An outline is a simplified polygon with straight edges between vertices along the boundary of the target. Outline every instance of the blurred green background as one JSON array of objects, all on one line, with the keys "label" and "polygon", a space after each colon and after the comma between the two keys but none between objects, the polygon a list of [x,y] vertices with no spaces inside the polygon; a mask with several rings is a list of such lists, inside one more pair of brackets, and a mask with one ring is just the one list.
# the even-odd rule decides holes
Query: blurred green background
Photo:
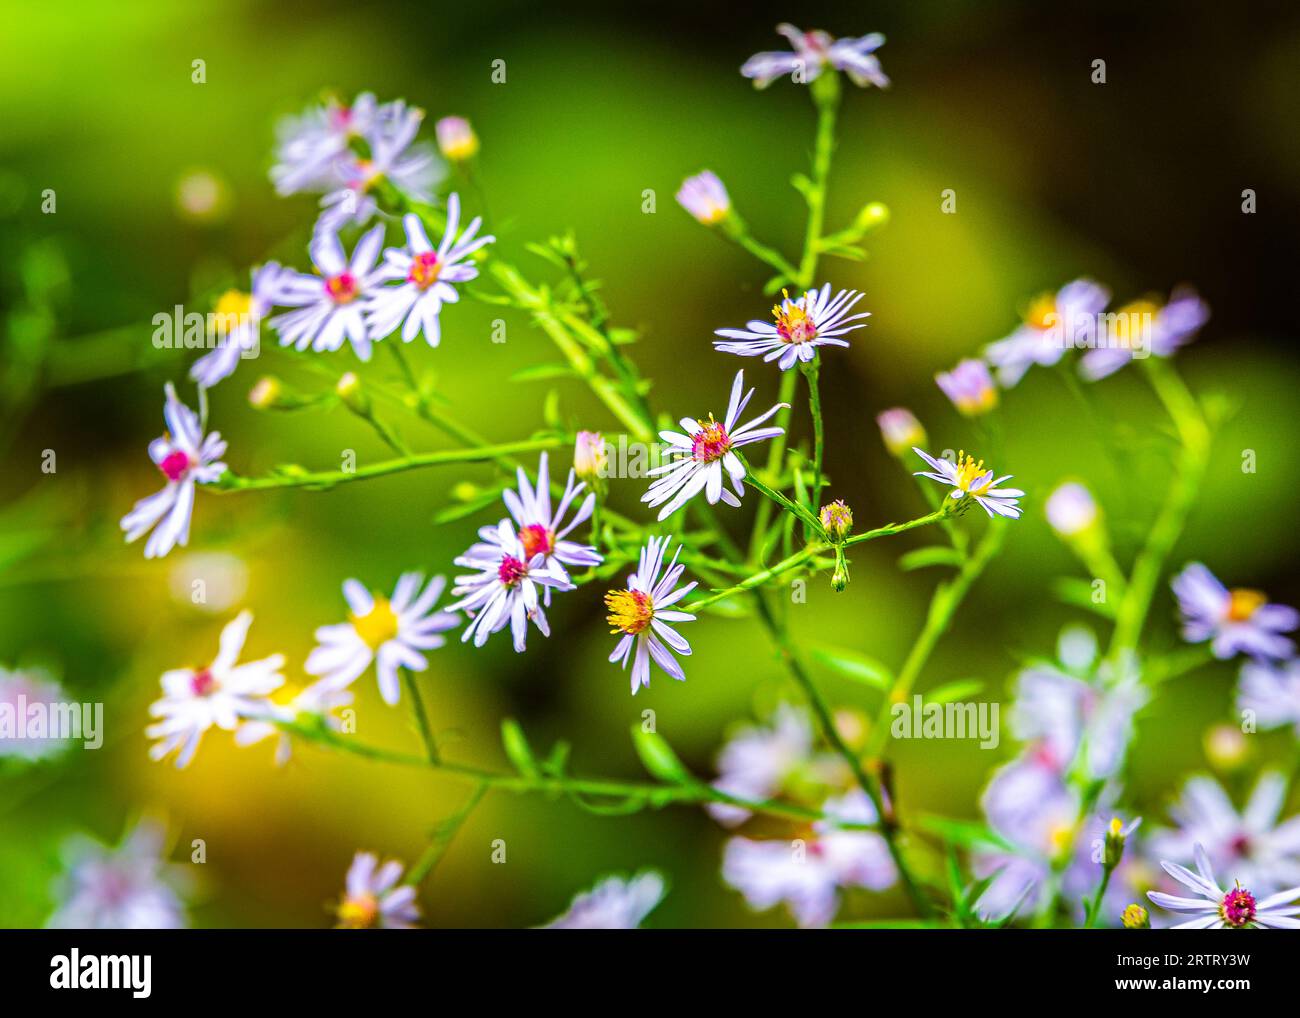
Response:
[{"label": "blurred green background", "polygon": [[[937,450],[979,441],[933,386],[932,374],[1012,330],[1027,298],[1084,273],[1108,282],[1120,301],[1189,281],[1208,298],[1214,318],[1179,363],[1197,391],[1221,391],[1235,408],[1174,564],[1200,557],[1226,580],[1297,603],[1294,478],[1300,470],[1293,249],[1300,226],[1300,141],[1295,128],[1300,26],[1293,4],[1193,10],[1182,4],[955,3],[732,8],[674,3],[622,8],[487,1],[474,5],[214,3],[4,4],[0,59],[0,295],[5,314],[0,663],[45,662],[78,697],[106,701],[106,747],[0,778],[0,925],[42,924],[63,839],[81,829],[111,841],[142,808],[165,812],[185,858],[192,838],[208,844],[193,919],[197,925],[323,925],[356,848],[415,859],[429,827],[464,801],[464,785],[303,748],[279,771],[267,745],[241,751],[211,733],[188,771],[148,762],[143,730],[162,670],[211,657],[222,623],[244,604],[256,614],[248,653],[286,652],[296,681],[316,626],[343,618],[340,582],[349,575],[384,590],[407,568],[445,572],[491,513],[436,529],[429,520],[458,480],[488,478],[487,469],[421,471],[335,490],[199,498],[190,548],[151,563],[122,542],[116,520],[157,482],[145,446],[161,429],[162,382],[184,379],[191,355],[152,351],[150,318],[180,302],[196,308],[270,255],[303,267],[313,198],[276,199],[267,180],[275,121],[329,89],[407,98],[430,112],[470,116],[482,139],[481,172],[501,250],[537,277],[546,270],[523,246],[572,226],[618,324],[644,330],[634,354],[661,410],[720,411],[735,362],[710,348],[711,330],[765,315],[764,270],[693,222],[671,198],[685,174],[713,168],[759,236],[793,251],[802,238],[803,206],[788,177],[806,166],[813,129],[808,96],[785,81],[759,94],[736,71],[748,54],[785,45],[770,29],[786,18],[843,35],[886,32],[881,58],[894,89],[846,93],[829,205],[832,227],[877,200],[893,213],[866,262],[824,261],[825,279],[864,291],[871,324],[822,371],[832,495],[851,502],[860,527],[919,514],[921,497],[879,444],[874,413],[900,403],[922,416]],[[578,773],[637,776],[626,729],[646,709],[694,770],[708,775],[728,725],[782,694],[782,673],[756,625],[712,617],[689,628],[695,649],[684,685],[659,676],[634,700],[615,668],[596,589],[557,601],[552,636],[516,656],[503,635],[477,653],[458,644],[434,654],[424,682],[437,725],[459,729],[458,759],[500,764],[498,719],[516,715],[538,746],[567,737]],[[1164,491],[1163,416],[1137,375],[1126,371],[1096,388],[1101,415],[1086,414],[1054,373],[1036,369],[1002,403],[1000,462],[1028,492],[1026,515],[928,666],[919,688],[979,677],[996,698],[1021,655],[1049,652],[1061,625],[1079,614],[1050,598],[1051,579],[1074,570],[1040,513],[1043,497],[1065,476],[1084,477],[1100,496],[1125,563]],[[783,912],[754,916],[718,877],[724,833],[698,810],[598,819],[565,802],[492,795],[473,816],[421,897],[430,925],[513,926],[546,922],[602,872],[659,866],[673,886],[649,925],[780,924]],[[511,314],[506,344],[489,342],[492,309],[468,301],[446,312],[441,348],[408,347],[466,421],[502,441],[536,428],[548,383],[506,385],[515,370],[554,359],[545,337]],[[848,594],[817,585],[790,617],[800,639],[838,641],[897,665],[920,625],[935,573],[899,573],[895,558],[928,538],[911,534],[858,553]],[[228,463],[245,475],[285,462],[332,468],[344,448],[379,457],[384,449],[350,414],[258,415],[244,397],[260,373],[308,378],[270,344],[213,393],[211,420],[230,442]],[[1175,683],[1144,715],[1132,764],[1132,797],[1154,818],[1186,771],[1203,766],[1203,730],[1228,716],[1235,670],[1223,664]],[[896,754],[900,797],[911,808],[970,818],[989,769],[1014,750],[1008,738],[995,754],[966,743],[901,744]],[[357,683],[359,737],[414,747],[405,712],[384,707],[369,676]],[[247,592],[217,613],[189,604],[187,580],[215,552]],[[215,216],[186,214],[177,191],[195,172],[211,176],[222,195]],[[598,403],[566,383],[561,407],[576,425],[615,430]],[[1163,589],[1151,620],[1155,646],[1174,646],[1173,604]],[[857,900],[859,915],[906,915],[900,896]],[[751,363],[757,402],[775,395],[776,375]],[[615,483],[615,504],[634,512],[642,482]],[[823,676],[838,701],[862,704],[863,689]],[[437,433],[409,423],[405,434],[426,449],[441,445]],[[321,357],[341,373],[357,365],[347,350]],[[956,190],[958,214],[940,214],[942,189]],[[1241,214],[1242,189],[1258,192],[1258,214]],[[489,862],[495,838],[508,844],[507,865]],[[1096,58],[1107,60],[1107,84],[1089,81]],[[1242,450],[1256,450],[1258,472],[1241,473]],[[191,83],[192,60],[206,60],[206,84]],[[40,472],[44,449],[57,452],[57,473]],[[1260,736],[1261,759],[1289,748]],[[41,214],[43,190],[56,191],[57,212]],[[489,80],[494,59],[506,61],[506,83]],[[641,212],[646,188],[657,192],[657,212]]]}]

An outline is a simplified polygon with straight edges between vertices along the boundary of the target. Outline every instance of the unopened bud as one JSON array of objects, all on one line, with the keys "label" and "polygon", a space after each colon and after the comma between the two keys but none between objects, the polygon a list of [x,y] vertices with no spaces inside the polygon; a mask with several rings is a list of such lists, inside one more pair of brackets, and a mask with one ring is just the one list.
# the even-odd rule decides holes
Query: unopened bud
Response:
[{"label": "unopened bud", "polygon": [[927,436],[924,428],[910,410],[900,407],[884,410],[876,417],[886,449],[896,457],[903,457],[914,446],[923,447],[927,446]]},{"label": "unopened bud", "polygon": [[257,409],[264,410],[270,409],[277,405],[283,391],[282,383],[273,376],[262,376],[249,391],[248,400],[251,406]]},{"label": "unopened bud", "polygon": [[1127,825],[1123,825],[1117,817],[1111,819],[1106,832],[1104,842],[1104,866],[1109,870],[1115,868],[1122,859],[1127,838],[1140,823],[1140,818],[1135,819]]},{"label": "unopened bud", "polygon": [[1149,916],[1147,910],[1138,904],[1134,903],[1127,906],[1122,913],[1123,926],[1127,929],[1150,929]]},{"label": "unopened bud", "polygon": [[853,521],[852,511],[842,499],[828,504],[821,508],[819,517],[829,539],[834,543],[840,543],[851,532]]},{"label": "unopened bud", "polygon": [[439,119],[434,127],[439,149],[445,157],[453,162],[463,162],[476,155],[480,147],[480,142],[468,120],[458,116],[450,116]]},{"label": "unopened bud", "polygon": [[605,441],[600,432],[580,431],[576,437],[574,453],[574,469],[578,478],[590,484],[607,476],[608,454]]}]

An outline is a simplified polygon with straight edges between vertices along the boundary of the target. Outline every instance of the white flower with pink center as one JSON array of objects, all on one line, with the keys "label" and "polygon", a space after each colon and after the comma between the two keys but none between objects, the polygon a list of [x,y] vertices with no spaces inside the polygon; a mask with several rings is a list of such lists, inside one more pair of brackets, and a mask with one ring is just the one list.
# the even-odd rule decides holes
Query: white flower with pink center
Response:
[{"label": "white flower with pink center", "polygon": [[[651,507],[662,506],[657,518],[662,521],[703,490],[710,505],[720,500],[737,508],[740,504],[747,469],[733,450],[749,444],[772,438],[784,432],[780,427],[758,427],[788,404],[779,403],[743,425],[737,425],[737,421],[753,395],[754,389],[743,393],[743,369],[735,376],[726,415],[720,423],[710,414],[706,420],[683,419],[679,422],[684,432],[661,431],[659,436],[671,446],[672,460],[650,469],[646,474],[656,478],[641,499]],[[734,489],[735,495],[724,486],[724,469]]]},{"label": "white flower with pink center", "polygon": [[68,697],[63,688],[43,672],[32,669],[12,671],[0,666],[0,718],[8,716],[5,722],[0,722],[0,758],[13,757],[34,760],[58,754],[70,744],[67,740],[48,733],[44,736],[29,736],[24,722],[32,705],[41,705],[51,711],[59,704],[66,702]]},{"label": "white flower with pink center", "polygon": [[348,151],[351,143],[368,135],[379,121],[391,113],[392,104],[379,105],[373,93],[362,93],[350,104],[342,104],[335,100],[310,108],[300,116],[287,118],[279,124],[276,161],[269,176],[282,197],[304,191],[325,191],[338,183],[337,163]]},{"label": "white flower with pink center", "polygon": [[544,927],[548,929],[636,929],[650,912],[662,901],[666,890],[666,881],[660,873],[648,869],[628,879],[617,876],[608,876],[601,880],[591,889],[575,896],[568,910]]},{"label": "white flower with pink center", "polygon": [[776,30],[791,42],[794,52],[766,51],[754,55],[740,68],[743,76],[753,79],[756,87],[765,88],[778,77],[793,75],[798,82],[811,82],[828,67],[845,72],[858,87],[873,86],[884,88],[891,84],[874,53],[886,40],[881,33],[872,33],[861,37],[838,39],[821,30],[803,31],[788,23],[781,23]]},{"label": "white flower with pink center", "polygon": [[315,275],[287,270],[282,278],[278,304],[297,309],[271,318],[269,325],[279,333],[281,346],[293,345],[298,350],[335,351],[349,340],[361,361],[369,361],[372,348],[364,314],[365,300],[384,277],[376,264],[384,238],[384,227],[381,223],[362,235],[349,260],[334,231],[319,231],[310,244],[311,259],[319,274]]},{"label": "white flower with pink center", "polygon": [[839,337],[866,325],[861,320],[870,316],[869,312],[849,313],[862,297],[857,291],[845,290],[831,297],[831,287],[828,282],[819,290],[810,290],[793,301],[787,294],[772,310],[774,324],[758,320],[750,321],[745,329],[719,329],[714,334],[725,337],[725,341],[714,341],[717,350],[742,356],[761,356],[765,362],[776,361],[781,370],[788,370],[798,363],[812,361],[819,346],[834,345],[847,348],[850,343]]},{"label": "white flower with pink center", "polygon": [[345,895],[335,908],[338,929],[412,929],[421,917],[416,898],[416,887],[400,882],[405,866],[395,859],[381,864],[375,853],[357,852],[346,876]]},{"label": "white flower with pink center", "polygon": [[443,304],[458,302],[459,294],[454,284],[470,281],[478,276],[478,268],[468,260],[476,251],[496,239],[490,235],[478,237],[482,219],[476,217],[458,234],[460,203],[457,193],[448,197],[446,230],[438,247],[434,248],[419,217],[410,213],[402,220],[408,241],[405,248],[390,248],[385,251],[381,275],[385,281],[400,280],[398,285],[377,288],[366,301],[366,320],[371,336],[379,340],[393,333],[400,324],[403,341],[409,343],[422,333],[431,347],[440,343],[440,314]]},{"label": "white flower with pink center", "polygon": [[253,617],[249,611],[243,611],[223,629],[217,658],[209,665],[168,671],[160,678],[164,696],[151,705],[149,713],[159,719],[145,730],[147,737],[158,741],[149,749],[151,759],[161,760],[177,752],[176,767],[185,767],[191,762],[203,734],[213,726],[233,732],[242,719],[270,717],[274,712],[269,696],[285,682],[280,672],[284,664],[284,655],[276,654],[257,661],[240,664],[239,660]]},{"label": "white flower with pink center", "polygon": [[65,851],[69,868],[60,882],[60,905],[46,923],[48,928],[77,930],[96,929],[181,929],[186,927],[186,914],[178,889],[186,883],[180,868],[165,861],[166,832],[156,821],[141,820],[113,848],[81,835],[70,841]]},{"label": "white flower with pink center", "polygon": [[475,647],[482,647],[491,635],[510,625],[515,651],[525,651],[528,622],[532,622],[544,636],[549,636],[549,625],[538,593],[539,589],[572,590],[574,586],[558,562],[547,563],[547,556],[540,551],[530,554],[508,519],[502,519],[497,526],[480,528],[479,535],[483,539],[454,560],[456,564],[477,571],[471,575],[456,577],[452,594],[462,599],[449,606],[448,611],[463,611],[472,619],[461,636],[462,642],[473,640]]},{"label": "white flower with pink center", "polygon": [[317,628],[315,635],[319,645],[309,655],[304,669],[310,674],[320,676],[326,687],[338,690],[349,686],[375,663],[382,700],[393,706],[400,700],[400,667],[422,672],[429,666],[424,652],[440,647],[446,642],[440,634],[458,625],[454,609],[436,610],[436,605],[446,583],[443,577],[434,575],[425,586],[421,572],[407,572],[400,576],[391,598],[368,590],[357,579],[347,579],[342,590],[350,611],[347,622]]},{"label": "white flower with pink center", "polygon": [[1200,844],[1195,844],[1194,855],[1197,869],[1195,873],[1176,863],[1162,861],[1161,866],[1173,878],[1196,893],[1197,897],[1191,898],[1154,891],[1148,892],[1148,898],[1155,904],[1169,911],[1193,917],[1170,928],[1177,929],[1271,928],[1278,929],[1300,929],[1300,886],[1294,886],[1258,900],[1251,890],[1239,881],[1227,889],[1219,885],[1206,852]]},{"label": "white flower with pink center", "polygon": [[608,660],[619,663],[625,669],[631,660],[631,692],[635,695],[641,687],[649,685],[651,659],[673,678],[683,682],[686,676],[673,654],[688,656],[692,651],[688,642],[673,628],[673,624],[694,621],[696,616],[672,607],[697,586],[695,581],[680,587],[676,586],[686,568],[676,562],[680,544],[664,570],[664,557],[671,537],[650,538],[640,552],[637,571],[628,576],[628,589],[607,591],[605,598],[612,635],[623,634]]},{"label": "white flower with pink center", "polygon": [[149,455],[166,480],[166,485],[160,492],[137,501],[133,509],[119,522],[129,544],[152,530],[145,547],[145,558],[163,557],[176,545],[185,546],[188,542],[196,485],[215,482],[226,470],[226,464],[218,459],[228,447],[217,431],[205,436],[198,416],[180,401],[172,384],[167,382],[165,389],[164,417],[168,431],[149,445]]},{"label": "white flower with pink center", "polygon": [[[580,503],[566,524],[565,517],[586,486],[576,480],[574,471],[570,470],[564,491],[557,506],[552,510],[547,453],[541,452],[536,486],[531,485],[522,467],[517,468],[518,491],[507,489],[503,492],[503,500],[517,527],[517,536],[528,560],[539,554],[543,556],[544,565],[567,582],[569,578],[565,566],[592,567],[604,561],[594,547],[564,539],[576,528],[591,517],[595,504],[595,494],[590,494]],[[551,587],[543,591],[544,603],[549,604]]]},{"label": "white flower with pink center", "polygon": [[1291,607],[1269,602],[1266,595],[1260,591],[1243,588],[1228,589],[1202,563],[1190,563],[1170,584],[1178,599],[1184,639],[1192,643],[1211,641],[1211,651],[1216,658],[1227,659],[1240,652],[1261,661],[1290,659],[1295,653],[1295,643],[1283,634],[1300,628],[1300,613]]}]

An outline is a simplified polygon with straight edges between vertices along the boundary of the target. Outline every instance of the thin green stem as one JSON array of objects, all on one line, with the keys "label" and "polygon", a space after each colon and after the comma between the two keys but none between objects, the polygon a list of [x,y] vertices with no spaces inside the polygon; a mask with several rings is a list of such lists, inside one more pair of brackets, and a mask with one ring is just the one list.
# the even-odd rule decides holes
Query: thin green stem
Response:
[{"label": "thin green stem", "polygon": [[[797,379],[792,371],[784,371],[781,375],[778,403],[786,404],[777,414],[774,425],[782,429],[770,442],[764,473],[767,478],[775,480],[779,477],[787,446],[789,426],[792,412],[790,407],[794,397]],[[771,505],[765,502],[757,508],[750,545],[750,557],[753,562],[758,563],[771,512]]]},{"label": "thin green stem", "polygon": [[821,495],[824,483],[823,470],[824,427],[819,390],[819,356],[814,356],[813,360],[801,363],[801,369],[808,384],[810,412],[814,431],[814,483],[810,508],[815,515],[819,512]]},{"label": "thin green stem", "polygon": [[465,805],[459,810],[436,827],[431,835],[429,844],[420,858],[409,870],[404,883],[414,886],[419,886],[433,870],[441,859],[459,831],[489,789],[489,784],[479,783],[475,787]]},{"label": "thin green stem", "polygon": [[415,675],[406,668],[399,669],[410,698],[413,718],[426,750],[426,754],[430,764],[437,765],[440,761],[440,755],[435,737],[431,728],[426,708]]}]

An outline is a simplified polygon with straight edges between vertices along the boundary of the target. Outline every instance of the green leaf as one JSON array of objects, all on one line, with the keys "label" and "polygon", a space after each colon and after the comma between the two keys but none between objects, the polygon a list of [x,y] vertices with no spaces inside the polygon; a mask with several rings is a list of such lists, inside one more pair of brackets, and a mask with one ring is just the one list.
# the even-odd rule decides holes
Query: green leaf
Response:
[{"label": "green leaf", "polygon": [[501,724],[503,746],[508,758],[522,776],[529,778],[539,777],[541,772],[521,727],[513,718],[504,718]]},{"label": "green leaf", "polygon": [[1109,619],[1114,619],[1115,610],[1109,602],[1095,603],[1092,581],[1074,577],[1060,577],[1052,582],[1053,592],[1060,601],[1095,613]]},{"label": "green leaf", "polygon": [[926,693],[925,698],[926,703],[935,703],[940,704],[966,700],[983,689],[983,681],[971,679],[956,681],[942,685]]},{"label": "green leaf", "polygon": [[844,648],[826,645],[812,647],[810,654],[811,658],[840,675],[883,691],[889,688],[893,680],[892,672],[881,662],[861,653]]},{"label": "green leaf", "polygon": [[543,407],[543,417],[547,425],[558,430],[562,424],[560,417],[559,394],[557,390],[548,390]]},{"label": "green leaf", "polygon": [[644,730],[640,723],[635,723],[631,729],[634,747],[643,765],[649,774],[662,781],[673,784],[683,784],[693,781],[692,776],[665,739],[657,733]]},{"label": "green leaf", "polygon": [[929,546],[910,551],[901,556],[897,562],[901,570],[910,571],[931,566],[949,566],[960,569],[964,562],[964,556],[954,548],[945,546]]},{"label": "green leaf", "polygon": [[577,377],[577,373],[568,364],[558,363],[548,363],[524,368],[512,374],[508,380],[512,382],[526,382],[544,380],[563,377]]},{"label": "green leaf", "polygon": [[462,519],[475,513],[498,500],[502,489],[498,488],[492,488],[486,491],[481,492],[461,503],[449,506],[439,511],[432,516],[432,524],[439,525]]},{"label": "green leaf", "polygon": [[916,822],[920,828],[937,836],[954,845],[967,848],[995,848],[1005,851],[1013,851],[1013,847],[984,823],[948,818],[930,814],[922,814]]}]

